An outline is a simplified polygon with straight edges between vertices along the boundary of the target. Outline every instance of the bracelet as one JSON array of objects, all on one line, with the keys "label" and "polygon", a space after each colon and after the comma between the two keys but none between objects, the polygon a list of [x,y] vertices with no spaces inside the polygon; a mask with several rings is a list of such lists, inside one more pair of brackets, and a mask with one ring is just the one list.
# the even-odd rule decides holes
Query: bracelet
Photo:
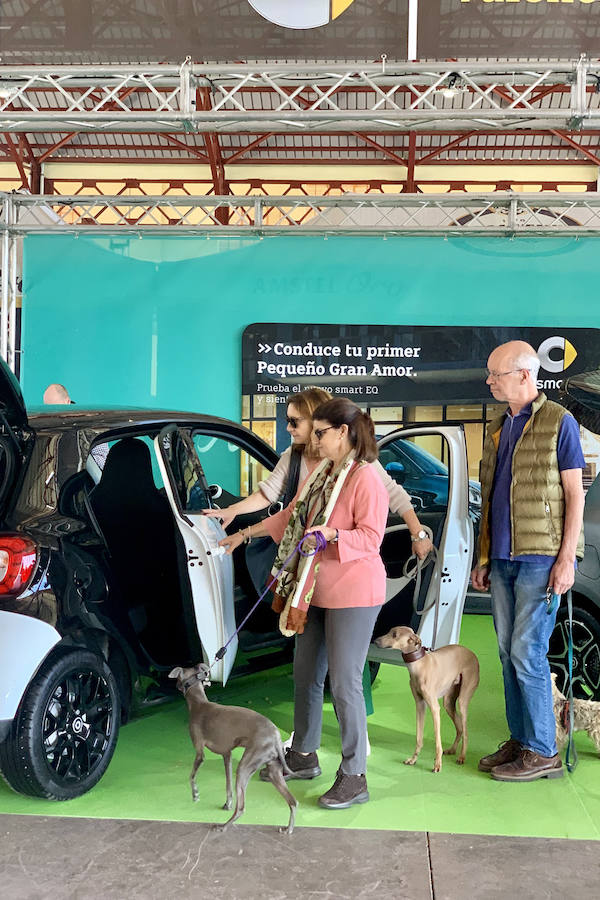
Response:
[{"label": "bracelet", "polygon": [[244,530],[240,531],[243,537],[244,544],[250,544],[252,540],[252,535],[250,531],[250,526],[246,529],[246,533],[244,536]]}]

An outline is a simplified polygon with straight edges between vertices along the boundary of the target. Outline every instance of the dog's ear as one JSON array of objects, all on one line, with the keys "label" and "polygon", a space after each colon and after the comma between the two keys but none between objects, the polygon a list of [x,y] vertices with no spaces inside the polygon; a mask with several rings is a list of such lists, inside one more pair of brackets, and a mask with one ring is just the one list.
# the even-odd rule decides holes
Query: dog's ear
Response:
[{"label": "dog's ear", "polygon": [[409,644],[411,644],[417,648],[421,647],[422,642],[419,636],[415,632],[414,634],[409,635],[407,640]]},{"label": "dog's ear", "polygon": [[170,678],[174,679],[178,679],[183,673],[183,669],[180,667],[176,667],[171,670],[171,671],[168,676]]}]

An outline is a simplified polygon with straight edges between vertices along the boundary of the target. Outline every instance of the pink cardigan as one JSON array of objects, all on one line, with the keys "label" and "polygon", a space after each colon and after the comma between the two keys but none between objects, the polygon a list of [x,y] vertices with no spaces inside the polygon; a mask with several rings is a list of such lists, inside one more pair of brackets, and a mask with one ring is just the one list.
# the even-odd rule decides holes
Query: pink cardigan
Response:
[{"label": "pink cardigan", "polygon": [[[383,604],[385,600],[386,574],[379,552],[386,525],[388,509],[388,495],[380,479],[371,465],[356,466],[346,480],[327,525],[340,531],[338,543],[329,543],[324,551],[318,554],[319,569],[311,605],[326,608],[370,607]],[[268,532],[276,543],[280,542],[296,502],[297,496],[285,509],[263,521]]]}]

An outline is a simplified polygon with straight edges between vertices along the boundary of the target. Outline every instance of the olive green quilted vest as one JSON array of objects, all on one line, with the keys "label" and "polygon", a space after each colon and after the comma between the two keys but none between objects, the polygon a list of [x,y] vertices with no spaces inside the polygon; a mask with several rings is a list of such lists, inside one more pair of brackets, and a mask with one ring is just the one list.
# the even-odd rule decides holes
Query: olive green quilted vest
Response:
[{"label": "olive green quilted vest", "polygon": [[[541,392],[532,404],[532,413],[515,447],[512,462],[511,505],[511,554],[515,556],[532,554],[554,556],[558,554],[562,540],[564,513],[564,496],[556,454],[560,425],[566,410],[558,404],[548,400]],[[490,532],[489,527],[490,493],[494,478],[499,440],[505,413],[490,423],[486,435],[481,466],[482,502],[482,514],[479,542],[479,566],[488,565],[490,556]],[[582,558],[584,546],[582,528],[577,547],[577,556]]]}]

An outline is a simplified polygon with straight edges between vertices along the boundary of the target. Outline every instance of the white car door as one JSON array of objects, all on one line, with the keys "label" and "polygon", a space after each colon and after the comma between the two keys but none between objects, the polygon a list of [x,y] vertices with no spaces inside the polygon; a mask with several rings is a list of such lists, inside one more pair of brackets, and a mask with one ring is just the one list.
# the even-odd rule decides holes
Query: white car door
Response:
[{"label": "white car door", "polygon": [[[204,662],[212,666],[211,673],[213,680],[226,683],[234,663],[238,646],[238,639],[235,632],[233,563],[231,557],[221,554],[217,544],[226,534],[217,520],[203,515],[200,510],[209,506],[208,487],[190,433],[171,425],[161,431],[154,442],[166,493],[185,547],[187,570],[193,601],[195,620],[204,655]],[[222,659],[215,661],[216,652],[230,640],[226,653]]]},{"label": "white car door", "polygon": [[438,556],[437,562],[424,569],[420,597],[414,597],[414,583],[403,575],[404,563],[412,553],[409,530],[400,517],[390,515],[381,553],[388,573],[386,603],[378,620],[375,636],[383,634],[395,625],[411,625],[420,635],[424,645],[433,648],[459,642],[462,615],[472,562],[474,534],[472,517],[477,519],[477,510],[469,507],[469,484],[466,445],[463,429],[458,426],[431,426],[396,430],[379,440],[379,461],[391,477],[403,486],[410,496],[420,521],[432,529]]}]

